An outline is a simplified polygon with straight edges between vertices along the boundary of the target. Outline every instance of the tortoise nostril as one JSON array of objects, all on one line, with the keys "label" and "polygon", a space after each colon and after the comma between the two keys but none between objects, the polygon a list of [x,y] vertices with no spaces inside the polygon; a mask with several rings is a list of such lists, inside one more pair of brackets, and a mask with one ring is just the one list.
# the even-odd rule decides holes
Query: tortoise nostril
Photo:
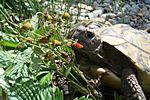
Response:
[{"label": "tortoise nostril", "polygon": [[86,36],[90,39],[94,37],[95,36],[94,33],[87,31]]},{"label": "tortoise nostril", "polygon": [[78,32],[79,32],[83,31],[80,29],[75,30]]}]

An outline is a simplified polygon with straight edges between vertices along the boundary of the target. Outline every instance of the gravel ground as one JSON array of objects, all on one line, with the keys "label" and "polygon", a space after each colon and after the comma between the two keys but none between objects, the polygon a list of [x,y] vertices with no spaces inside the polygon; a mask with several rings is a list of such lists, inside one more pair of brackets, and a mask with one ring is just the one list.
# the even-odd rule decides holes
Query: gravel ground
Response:
[{"label": "gravel ground", "polygon": [[[137,2],[131,2],[127,1],[122,3],[120,2],[112,2],[114,0],[103,0],[103,2],[100,0],[95,0],[92,2],[88,2],[91,0],[84,0],[84,2],[80,3],[74,2],[69,9],[69,12],[72,16],[72,18],[76,19],[78,14],[78,20],[85,20],[98,18],[102,21],[107,21],[113,25],[115,24],[124,23],[129,25],[133,27],[134,28],[143,30],[150,29],[150,4],[146,4],[137,0]],[[61,11],[63,11],[63,10],[67,4],[59,4],[59,3],[55,5],[55,11],[60,13],[60,6],[62,10]],[[79,9],[80,7],[80,11]]]}]

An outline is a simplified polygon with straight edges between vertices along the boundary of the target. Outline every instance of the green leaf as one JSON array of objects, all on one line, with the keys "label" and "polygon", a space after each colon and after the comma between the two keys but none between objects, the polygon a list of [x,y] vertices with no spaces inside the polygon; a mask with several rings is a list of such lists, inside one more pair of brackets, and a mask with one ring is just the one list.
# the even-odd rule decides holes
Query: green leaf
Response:
[{"label": "green leaf", "polygon": [[24,66],[25,68],[27,63],[31,63],[31,56],[33,52],[31,48],[30,47],[28,48],[22,52],[19,52],[18,50],[18,52],[14,58],[12,63],[13,64],[9,65],[10,66],[6,69],[5,74],[7,76],[13,77],[13,74],[17,74],[16,73],[20,74],[22,71]]},{"label": "green leaf", "polygon": [[79,98],[78,97],[73,100],[91,100],[93,99],[83,96]]},{"label": "green leaf", "polygon": [[63,100],[63,93],[59,90],[60,89],[56,87],[55,96],[55,100]]},{"label": "green leaf", "polygon": [[15,42],[3,40],[4,41],[0,41],[0,46],[6,46],[15,48],[20,44],[17,42]]},{"label": "green leaf", "polygon": [[1,30],[0,33],[0,46],[6,46],[15,48],[16,47],[19,45],[19,41],[18,38],[15,37],[15,35],[11,35],[3,32]]},{"label": "green leaf", "polygon": [[0,89],[1,87],[5,90],[8,91],[9,86],[7,82],[3,79],[5,78],[0,77]]},{"label": "green leaf", "polygon": [[11,52],[5,51],[0,51],[0,67],[4,68],[8,68],[9,66],[13,64],[14,56]]},{"label": "green leaf", "polygon": [[34,30],[37,30],[38,26],[38,21],[39,19],[37,14],[33,16],[31,21],[30,22]]},{"label": "green leaf", "polygon": [[40,81],[41,84],[50,84],[51,82],[51,73],[49,72],[47,73],[46,71],[47,74],[42,77]]},{"label": "green leaf", "polygon": [[14,97],[19,98],[19,100],[63,100],[63,95],[62,91],[60,91],[58,87],[51,87],[48,85],[40,85],[39,83],[33,82],[31,79],[30,81],[22,82],[19,84],[18,83],[14,84],[11,88],[10,86],[10,92],[8,94],[8,99],[10,100],[14,100]]},{"label": "green leaf", "polygon": [[70,67],[66,69],[65,72],[65,77],[66,77],[70,74],[71,68],[72,67],[67,66]]}]

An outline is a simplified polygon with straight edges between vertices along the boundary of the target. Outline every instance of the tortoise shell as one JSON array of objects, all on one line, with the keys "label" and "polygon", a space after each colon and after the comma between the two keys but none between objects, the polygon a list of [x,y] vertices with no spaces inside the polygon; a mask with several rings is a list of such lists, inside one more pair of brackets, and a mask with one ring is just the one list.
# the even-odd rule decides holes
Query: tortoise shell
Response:
[{"label": "tortoise shell", "polygon": [[[86,25],[79,25],[79,26],[75,28],[75,32],[73,35],[73,37],[79,41],[84,47],[85,51],[89,51],[100,56],[99,53],[97,53],[101,46],[101,43],[104,41],[112,45],[128,57],[136,65],[136,69],[139,82],[142,87],[144,91],[150,93],[150,33],[149,35],[146,31],[140,30],[138,30],[133,28],[128,25],[124,24],[108,25],[103,25],[98,23],[92,22],[90,24]],[[94,59],[93,57],[92,59]]]}]

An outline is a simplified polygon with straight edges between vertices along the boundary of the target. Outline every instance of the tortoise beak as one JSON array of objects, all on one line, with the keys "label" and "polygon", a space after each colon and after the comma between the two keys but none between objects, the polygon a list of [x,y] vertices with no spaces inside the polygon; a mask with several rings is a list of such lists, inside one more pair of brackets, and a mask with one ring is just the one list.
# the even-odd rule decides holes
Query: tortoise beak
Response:
[{"label": "tortoise beak", "polygon": [[77,40],[78,42],[84,46],[84,48],[83,49],[94,52],[100,51],[99,50],[101,46],[100,47],[101,43],[101,40],[96,38],[95,34],[91,32],[86,30],[87,31],[83,31],[79,32],[79,31],[73,33],[72,38],[74,40],[78,39]]}]

